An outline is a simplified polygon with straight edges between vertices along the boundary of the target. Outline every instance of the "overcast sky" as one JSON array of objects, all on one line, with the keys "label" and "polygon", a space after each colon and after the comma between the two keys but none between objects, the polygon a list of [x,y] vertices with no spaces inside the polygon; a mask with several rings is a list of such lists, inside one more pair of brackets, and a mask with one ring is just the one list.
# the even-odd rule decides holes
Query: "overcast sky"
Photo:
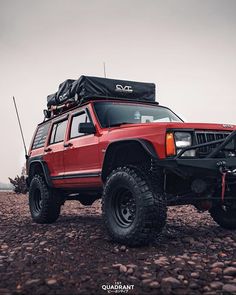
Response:
[{"label": "overcast sky", "polygon": [[42,111],[46,106],[46,97],[57,90],[58,85],[68,78],[77,79],[81,74],[99,76],[103,75],[103,61],[106,61],[107,76],[111,78],[153,82],[157,84],[157,100],[162,104],[170,107],[188,121],[205,122],[236,123],[235,103],[236,83],[236,0],[230,0],[141,0],[95,0],[91,1],[73,0],[0,0],[0,87],[1,105],[0,126],[1,142],[0,165],[0,181],[6,182],[8,176],[14,177],[22,169],[24,153],[12,102],[12,94],[16,97],[28,147],[36,126],[43,118]]}]

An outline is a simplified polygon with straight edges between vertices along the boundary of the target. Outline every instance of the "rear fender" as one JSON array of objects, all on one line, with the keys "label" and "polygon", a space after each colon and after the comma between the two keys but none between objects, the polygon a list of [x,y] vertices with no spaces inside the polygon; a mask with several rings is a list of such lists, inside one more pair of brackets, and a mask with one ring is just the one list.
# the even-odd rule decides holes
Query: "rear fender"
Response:
[{"label": "rear fender", "polygon": [[40,174],[44,177],[46,182],[49,187],[53,187],[53,186],[49,170],[47,165],[45,161],[43,161],[42,157],[36,157],[38,158],[34,158],[27,160],[29,161],[28,164],[29,169],[28,176],[29,176],[28,183],[30,184],[31,181],[35,174]]}]

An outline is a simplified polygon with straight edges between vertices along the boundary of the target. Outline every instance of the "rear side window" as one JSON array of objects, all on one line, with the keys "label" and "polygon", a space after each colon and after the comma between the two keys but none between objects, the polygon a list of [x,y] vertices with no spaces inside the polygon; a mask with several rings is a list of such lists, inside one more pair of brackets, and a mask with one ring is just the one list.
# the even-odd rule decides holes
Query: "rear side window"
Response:
[{"label": "rear side window", "polygon": [[64,120],[53,124],[50,140],[50,144],[52,144],[64,141],[64,139],[66,131],[67,124],[68,120]]},{"label": "rear side window", "polygon": [[43,147],[47,136],[50,124],[51,123],[49,123],[39,126],[35,136],[34,141],[32,147],[32,149],[35,149]]},{"label": "rear side window", "polygon": [[85,135],[84,134],[79,132],[79,124],[82,123],[86,123],[91,122],[88,116],[85,112],[81,112],[83,113],[78,114],[74,116],[73,115],[72,121],[70,133],[70,137],[71,139],[74,138],[81,136]]}]

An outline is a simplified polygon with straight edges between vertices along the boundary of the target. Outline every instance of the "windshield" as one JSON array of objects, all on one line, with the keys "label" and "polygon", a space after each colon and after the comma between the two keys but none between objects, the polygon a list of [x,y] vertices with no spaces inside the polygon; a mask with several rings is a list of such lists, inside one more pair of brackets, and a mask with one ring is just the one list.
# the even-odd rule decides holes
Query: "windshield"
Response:
[{"label": "windshield", "polygon": [[95,102],[94,107],[101,125],[103,128],[122,125],[123,124],[135,124],[155,122],[184,122],[180,118],[168,109],[163,107],[157,106],[151,106],[138,104],[134,104],[111,102]]}]

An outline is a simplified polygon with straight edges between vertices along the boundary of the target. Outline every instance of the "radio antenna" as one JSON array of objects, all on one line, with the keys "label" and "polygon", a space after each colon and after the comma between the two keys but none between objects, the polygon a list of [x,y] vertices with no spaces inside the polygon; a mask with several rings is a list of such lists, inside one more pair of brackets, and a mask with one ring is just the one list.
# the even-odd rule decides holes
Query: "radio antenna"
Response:
[{"label": "radio antenna", "polygon": [[28,158],[26,146],[24,137],[22,128],[19,115],[15,99],[14,95],[13,97],[13,100],[16,113],[19,126],[21,134],[22,139],[25,152],[25,156],[26,160]]},{"label": "radio antenna", "polygon": [[106,79],[106,66],[105,62],[103,62],[104,76]]}]

